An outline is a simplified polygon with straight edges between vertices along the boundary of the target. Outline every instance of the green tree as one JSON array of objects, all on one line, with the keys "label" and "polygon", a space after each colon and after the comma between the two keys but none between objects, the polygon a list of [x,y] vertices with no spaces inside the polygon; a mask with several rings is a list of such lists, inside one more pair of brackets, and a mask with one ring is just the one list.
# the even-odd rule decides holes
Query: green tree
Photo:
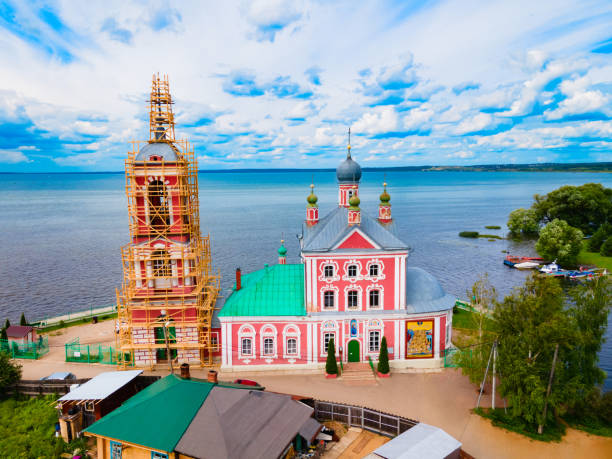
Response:
[{"label": "green tree", "polygon": [[603,223],[592,236],[588,241],[588,250],[591,252],[599,252],[603,244],[609,237],[612,233],[612,226],[608,223]]},{"label": "green tree", "polygon": [[602,245],[600,251],[600,255],[608,257],[612,256],[612,236],[609,236]]},{"label": "green tree", "polygon": [[[545,277],[531,276],[520,289],[516,290],[494,309],[494,317],[498,333],[499,350],[500,392],[508,401],[512,416],[522,419],[531,426],[544,425],[564,412],[568,405],[574,401],[575,393],[575,382],[565,370],[569,352],[578,338],[575,323],[567,311],[564,293],[557,279]],[[549,396],[546,396],[548,383],[554,358],[554,351],[557,344],[559,348],[558,357],[555,362],[553,386]],[[544,420],[544,404],[549,406]]]},{"label": "green tree", "polygon": [[334,339],[333,341],[333,337],[329,342],[328,346],[328,350],[326,364],[326,373],[331,375],[332,374],[338,374],[338,370],[335,352]]},{"label": "green tree", "polygon": [[7,329],[9,328],[11,324],[10,323],[9,319],[7,318],[5,322],[4,328]]},{"label": "green tree", "polygon": [[0,394],[3,395],[6,393],[7,388],[17,383],[21,378],[21,366],[17,363],[12,362],[9,356],[6,352],[0,352]]},{"label": "green tree", "polygon": [[571,226],[580,230],[585,234],[592,234],[605,222],[612,220],[612,190],[597,183],[588,183],[580,186],[563,186],[545,195],[535,195],[532,208],[536,213],[538,220],[544,223],[551,222],[556,219],[564,220]]},{"label": "green tree", "polygon": [[509,218],[507,224],[508,227],[512,236],[528,236],[537,235],[539,230],[539,221],[535,211],[531,209],[520,208],[513,211],[509,214]]},{"label": "green tree", "polygon": [[388,374],[390,370],[389,365],[388,350],[386,338],[387,337],[383,336],[381,343],[377,368],[377,371],[382,374]]},{"label": "green tree", "polygon": [[23,326],[27,326],[28,324],[27,319],[26,321],[25,313],[22,312],[22,314],[20,320],[20,325]]},{"label": "green tree", "polygon": [[[486,325],[490,323],[490,313],[494,306],[497,299],[497,292],[494,286],[490,283],[487,273],[477,281],[473,285],[467,295],[472,298],[472,303],[474,310],[470,315],[471,329],[475,330],[474,336],[467,340],[466,346],[456,354],[455,359],[456,364],[461,368],[463,374],[469,377],[471,382],[477,384],[481,384],[483,380],[491,348],[491,336],[485,333]],[[487,379],[491,378],[490,372]]]},{"label": "green tree", "polygon": [[535,247],[540,256],[552,260],[556,259],[562,266],[575,266],[578,254],[581,251],[583,235],[582,231],[571,226],[564,220],[555,219],[549,223],[540,231],[540,235]]}]

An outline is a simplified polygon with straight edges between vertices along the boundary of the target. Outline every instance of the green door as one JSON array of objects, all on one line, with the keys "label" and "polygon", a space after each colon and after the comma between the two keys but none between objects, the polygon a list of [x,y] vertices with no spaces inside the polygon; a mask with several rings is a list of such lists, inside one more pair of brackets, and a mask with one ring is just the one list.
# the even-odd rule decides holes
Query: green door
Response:
[{"label": "green door", "polygon": [[359,362],[360,360],[360,348],[359,341],[357,340],[351,340],[348,344],[348,361],[351,362]]}]

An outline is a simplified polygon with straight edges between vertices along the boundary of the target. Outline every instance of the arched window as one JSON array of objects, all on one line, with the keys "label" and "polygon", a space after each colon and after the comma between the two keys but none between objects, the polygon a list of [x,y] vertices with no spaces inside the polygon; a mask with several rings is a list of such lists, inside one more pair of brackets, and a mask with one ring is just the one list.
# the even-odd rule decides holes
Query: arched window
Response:
[{"label": "arched window", "polygon": [[297,338],[287,338],[286,347],[286,354],[289,356],[296,356],[297,354]]},{"label": "arched window", "polygon": [[329,290],[324,292],[324,309],[334,309],[335,307],[335,292],[331,290]]},{"label": "arched window", "polygon": [[300,330],[296,325],[292,324],[287,324],[283,330],[284,348],[284,352],[283,357],[286,359],[300,359]]},{"label": "arched window", "polygon": [[370,290],[369,293],[369,307],[372,308],[379,308],[380,306],[380,291],[378,290]]},{"label": "arched window", "polygon": [[256,350],[255,347],[255,329],[250,325],[246,324],[241,326],[238,332],[239,346],[238,350],[239,352],[238,359],[248,360],[254,358]]},{"label": "arched window", "polygon": [[332,265],[326,265],[324,268],[324,277],[328,278],[334,276],[334,266]]},{"label": "arched window", "polygon": [[150,224],[153,228],[157,228],[168,225],[169,220],[167,195],[166,188],[163,182],[159,180],[154,180],[149,183],[147,191],[147,195],[149,207],[149,220]]},{"label": "arched window", "polygon": [[357,277],[358,270],[356,265],[349,265],[347,271],[348,277]]},{"label": "arched window", "polygon": [[352,291],[348,291],[347,298],[347,307],[350,309],[357,309],[359,306],[359,292],[355,290],[350,290]]},{"label": "arched window", "polygon": [[260,331],[260,347],[261,357],[264,358],[273,359],[277,358],[277,353],[276,338],[277,332],[276,328],[272,325],[269,324],[262,327]]}]

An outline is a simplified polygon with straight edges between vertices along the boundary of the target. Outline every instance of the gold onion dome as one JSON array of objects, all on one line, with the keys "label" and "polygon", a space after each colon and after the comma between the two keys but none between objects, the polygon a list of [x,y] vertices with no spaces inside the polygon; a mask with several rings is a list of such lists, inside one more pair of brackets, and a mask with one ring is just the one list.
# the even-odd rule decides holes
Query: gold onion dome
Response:
[{"label": "gold onion dome", "polygon": [[384,183],[383,186],[384,186],[384,190],[382,194],[380,196],[380,200],[382,205],[390,205],[389,202],[391,198],[389,194],[386,189],[387,183]]},{"label": "gold onion dome", "polygon": [[310,207],[315,207],[317,204],[318,198],[314,193],[314,184],[310,184],[311,192],[309,196],[308,194],[307,201],[308,202]]},{"label": "gold onion dome", "polygon": [[349,200],[349,204],[351,209],[359,209],[360,200],[358,196],[357,195],[353,195]]}]

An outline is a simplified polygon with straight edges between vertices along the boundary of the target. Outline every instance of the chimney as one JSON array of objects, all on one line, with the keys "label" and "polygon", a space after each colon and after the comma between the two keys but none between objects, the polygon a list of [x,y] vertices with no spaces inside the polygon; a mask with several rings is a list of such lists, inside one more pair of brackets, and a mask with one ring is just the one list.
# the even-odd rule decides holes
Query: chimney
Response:
[{"label": "chimney", "polygon": [[180,377],[183,379],[190,379],[190,369],[189,364],[185,363],[182,363],[180,367]]},{"label": "chimney", "polygon": [[236,291],[239,291],[241,288],[241,270],[242,269],[238,268],[236,270]]},{"label": "chimney", "polygon": [[218,381],[217,375],[217,371],[213,370],[209,370],[208,373],[207,377],[207,381],[211,383],[215,383],[215,385]]}]

